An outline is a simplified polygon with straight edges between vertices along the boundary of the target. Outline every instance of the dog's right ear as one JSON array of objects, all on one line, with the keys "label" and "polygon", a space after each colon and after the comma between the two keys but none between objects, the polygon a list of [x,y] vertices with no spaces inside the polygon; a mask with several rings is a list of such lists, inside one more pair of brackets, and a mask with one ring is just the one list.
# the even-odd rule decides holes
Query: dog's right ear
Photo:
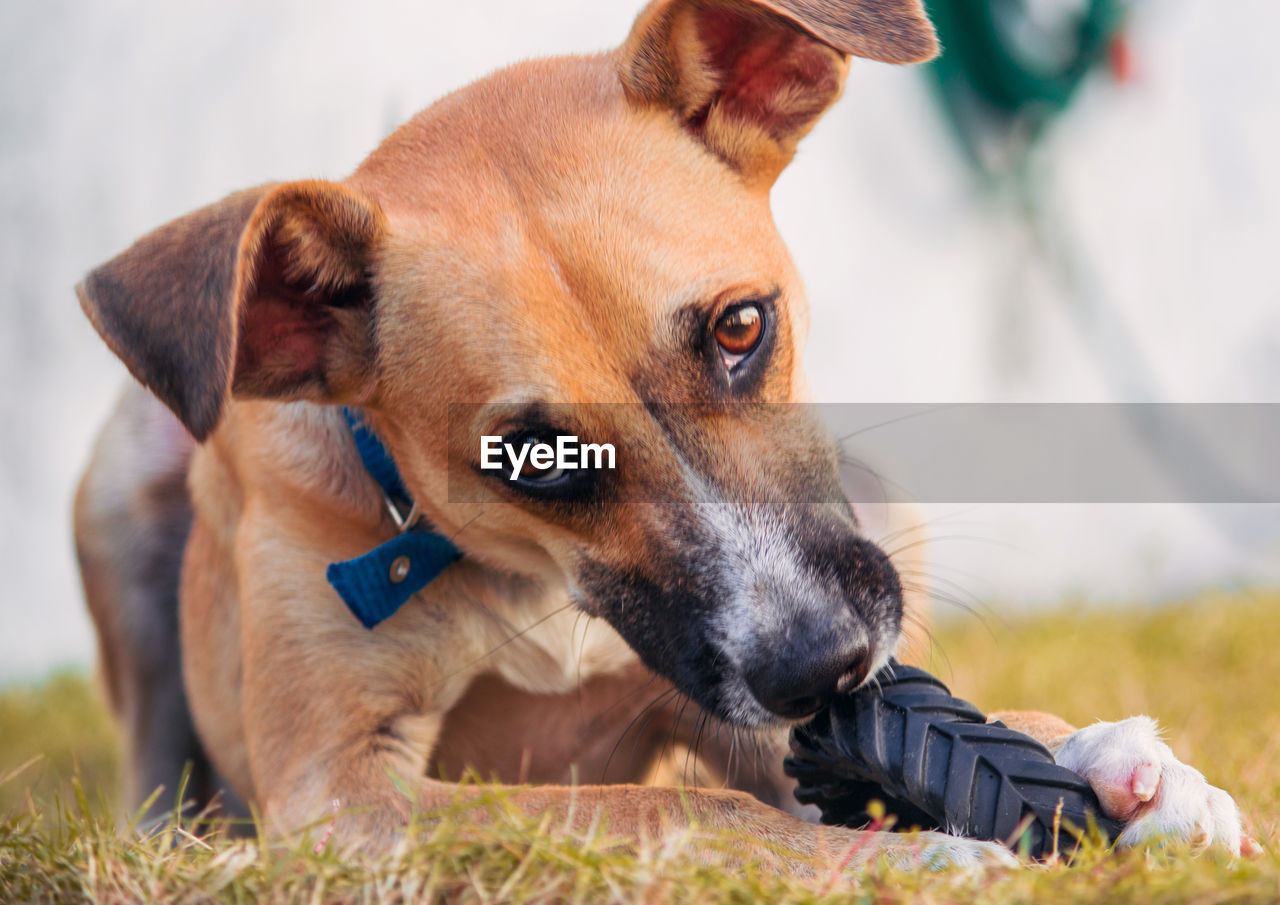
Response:
[{"label": "dog's right ear", "polygon": [[770,185],[794,155],[796,144],[838,97],[845,79],[849,55],[895,63],[924,61],[937,54],[937,38],[920,0],[653,0],[640,14],[620,53],[620,76],[628,98],[637,105],[667,107],[693,136],[752,183]]},{"label": "dog's right ear", "polygon": [[372,265],[385,230],[383,215],[374,203],[342,185],[315,181],[260,187],[240,192],[158,229],[89,274],[77,290],[82,307],[105,341],[135,377],[170,407],[197,440],[204,440],[218,423],[228,395],[344,402],[372,382]]}]

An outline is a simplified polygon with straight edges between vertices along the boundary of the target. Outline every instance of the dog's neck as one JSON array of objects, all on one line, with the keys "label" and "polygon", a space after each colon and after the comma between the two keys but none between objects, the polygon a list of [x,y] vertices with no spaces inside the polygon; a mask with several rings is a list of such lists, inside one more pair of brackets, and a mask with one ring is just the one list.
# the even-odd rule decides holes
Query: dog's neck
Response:
[{"label": "dog's neck", "polygon": [[[269,513],[275,538],[308,554],[299,560],[317,594],[334,595],[323,574],[326,563],[362,555],[393,536],[394,526],[386,512],[382,492],[363,464],[340,408],[305,403],[275,403],[238,400],[229,405],[225,422],[195,454],[191,483],[198,516],[231,546],[238,526],[251,507],[258,519]],[[432,657],[447,653],[451,662],[439,664],[445,672],[459,671],[472,661],[483,657],[485,668],[530,693],[565,693],[585,678],[635,667],[636,655],[605,621],[587,618],[573,603],[565,579],[549,574],[533,578],[496,567],[479,551],[454,564],[376,631],[409,640],[420,619],[446,618],[456,626],[466,625],[468,637],[458,637],[450,651],[430,647]],[[217,486],[211,479],[217,471],[231,472],[243,492],[238,499],[202,494],[202,488]],[[349,617],[354,630],[364,631],[354,617]],[[474,619],[459,618],[464,611],[476,614]],[[425,504],[430,518],[434,508],[429,499]]]}]

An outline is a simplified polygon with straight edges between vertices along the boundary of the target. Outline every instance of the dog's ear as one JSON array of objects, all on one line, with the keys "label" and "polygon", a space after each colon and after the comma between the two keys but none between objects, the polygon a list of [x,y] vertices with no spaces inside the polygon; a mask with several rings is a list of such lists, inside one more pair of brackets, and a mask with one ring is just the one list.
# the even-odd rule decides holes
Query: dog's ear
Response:
[{"label": "dog's ear", "polygon": [[621,78],[631,101],[667,107],[716,154],[743,173],[750,181],[771,184],[794,154],[796,144],[837,98],[842,88],[850,55],[895,63],[921,62],[937,55],[936,36],[919,0],[654,0],[640,15],[621,51]]},{"label": "dog's ear", "polygon": [[339,184],[311,181],[260,187],[240,192],[158,229],[89,274],[77,290],[83,308],[102,337],[135,376],[173,410],[196,439],[203,440],[215,428],[228,395],[323,401],[345,401],[369,382],[372,366],[372,265],[386,228],[376,204]]}]

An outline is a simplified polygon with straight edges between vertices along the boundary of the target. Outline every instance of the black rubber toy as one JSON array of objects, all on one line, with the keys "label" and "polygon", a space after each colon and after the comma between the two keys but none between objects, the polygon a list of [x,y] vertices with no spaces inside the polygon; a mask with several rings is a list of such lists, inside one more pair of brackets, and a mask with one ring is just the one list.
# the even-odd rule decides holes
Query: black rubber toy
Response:
[{"label": "black rubber toy", "polygon": [[1104,816],[1089,785],[1082,777],[1055,764],[1049,751],[1033,739],[987,718],[969,702],[952,697],[946,686],[925,671],[893,662],[860,690],[839,696],[810,722],[793,730],[785,771],[799,782],[794,795],[800,802],[820,807],[824,823],[863,828],[872,821],[866,809],[873,799],[883,802],[887,813],[895,816],[894,829],[941,829],[962,836],[1003,842],[1038,859],[1048,857],[1055,849],[1055,819],[1058,829],[1057,850],[1067,856],[1078,846],[1078,833],[1094,825],[1112,842],[1120,832],[1120,824]]}]

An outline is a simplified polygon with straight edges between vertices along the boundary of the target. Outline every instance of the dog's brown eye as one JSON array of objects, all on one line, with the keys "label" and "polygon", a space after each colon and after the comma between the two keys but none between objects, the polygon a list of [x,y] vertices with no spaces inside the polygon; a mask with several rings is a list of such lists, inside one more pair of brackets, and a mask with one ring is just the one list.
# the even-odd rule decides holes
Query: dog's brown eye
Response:
[{"label": "dog's brown eye", "polygon": [[[567,472],[557,464],[555,451],[557,442],[557,434],[546,435],[526,432],[518,435],[513,439],[505,441],[507,474],[528,484],[551,484],[564,477]],[[513,453],[519,460],[511,458]]]},{"label": "dog's brown eye", "polygon": [[764,318],[760,308],[753,304],[745,304],[736,307],[723,314],[715,326],[715,338],[726,356],[733,358],[742,358],[751,352],[758,343],[763,332]]},{"label": "dog's brown eye", "polygon": [[520,475],[524,480],[539,483],[549,483],[564,475],[564,470],[555,465],[554,460],[548,461],[544,458],[540,461],[535,459],[534,452],[541,444],[539,440],[537,445],[531,445],[530,453],[521,470]]}]

